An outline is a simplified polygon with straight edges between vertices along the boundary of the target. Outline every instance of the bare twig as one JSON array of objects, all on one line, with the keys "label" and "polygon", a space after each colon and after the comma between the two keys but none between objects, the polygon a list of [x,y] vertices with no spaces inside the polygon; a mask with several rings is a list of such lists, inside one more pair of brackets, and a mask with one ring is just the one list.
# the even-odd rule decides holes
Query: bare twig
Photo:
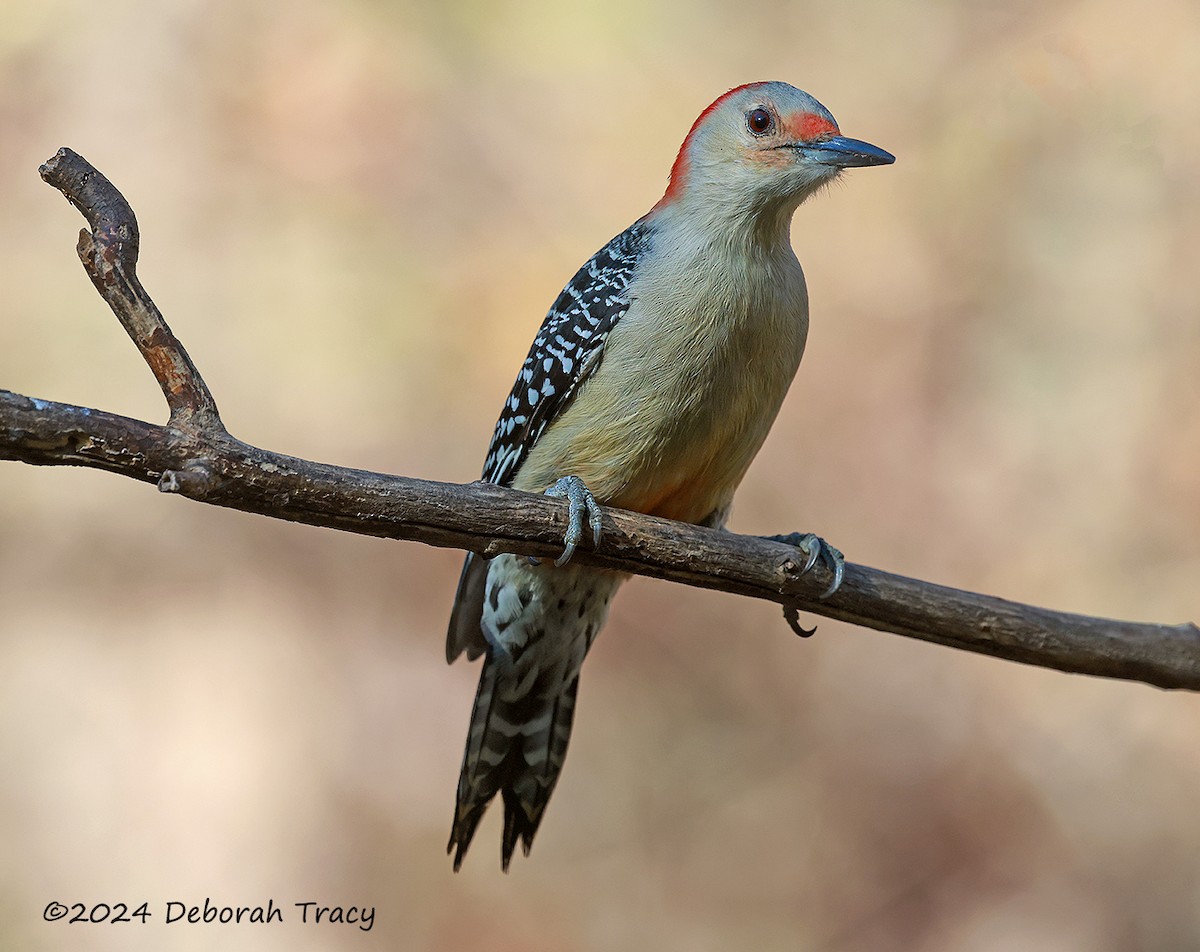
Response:
[{"label": "bare twig", "polygon": [[64,147],[38,169],[43,180],[63,193],[86,218],[92,230],[81,230],[76,251],[96,288],[138,348],[162,388],[173,423],[187,423],[208,428],[223,428],[213,397],[190,358],[137,278],[136,265],[139,248],[139,231],[133,210],[118,190],[80,155]]},{"label": "bare twig", "polygon": [[[42,175],[83,212],[94,230],[81,236],[79,251],[89,275],[142,352],[162,387],[172,414],[164,427],[96,410],[35,399],[0,390],[0,457],[38,465],[83,465],[158,484],[159,490],[214,504],[306,524],[495,554],[503,551],[550,557],[559,553],[568,510],[565,502],[486,484],[455,485],[385,475],[302,460],[255,448],[228,435],[199,373],[134,275],[138,235],[131,208],[107,180],[76,154],[64,149],[42,168]],[[1162,687],[1200,690],[1200,630],[1194,624],[1166,625],[1134,623],[1062,613],[927,583],[848,563],[844,585],[829,599],[820,599],[830,580],[824,567],[804,575],[796,549],[781,543],[610,509],[605,512],[603,541],[598,551],[580,550],[574,558],[596,565],[779,602],[793,630],[799,630],[798,609],[927,641],[1065,671],[1142,681]]]}]

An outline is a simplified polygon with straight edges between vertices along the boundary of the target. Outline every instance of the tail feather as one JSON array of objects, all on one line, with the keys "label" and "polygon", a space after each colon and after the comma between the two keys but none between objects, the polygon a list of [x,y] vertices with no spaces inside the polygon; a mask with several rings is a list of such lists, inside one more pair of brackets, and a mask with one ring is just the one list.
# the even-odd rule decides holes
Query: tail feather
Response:
[{"label": "tail feather", "polygon": [[524,854],[529,855],[533,839],[562,768],[573,722],[578,681],[578,676],[552,702],[543,716],[529,723],[522,750],[522,763],[503,791],[505,822],[502,840],[502,865],[506,870],[518,837],[521,841]]},{"label": "tail feather", "polygon": [[488,567],[488,561],[475,553],[469,553],[464,560],[447,634],[446,649],[447,662],[452,663],[464,650],[469,660],[474,660],[486,651],[486,644],[480,626]]},{"label": "tail feather", "polygon": [[505,805],[501,863],[506,870],[518,843],[528,852],[562,768],[574,719],[579,669],[605,617],[610,600],[625,576],[581,566],[531,565],[523,556],[499,555],[488,564],[478,557],[467,559],[448,637],[448,657],[464,650],[485,655],[458,783],[455,814],[448,846],[458,870],[487,805],[499,795]]},{"label": "tail feather", "polygon": [[535,688],[523,696],[506,700],[496,686],[508,673],[506,664],[488,654],[477,691],[459,783],[455,815],[447,850],[454,853],[454,870],[459,869],[485,808],[498,793],[502,797],[505,814],[502,842],[502,866],[506,872],[518,841],[527,855],[563,765],[573,720],[578,678],[557,693],[545,694]]}]

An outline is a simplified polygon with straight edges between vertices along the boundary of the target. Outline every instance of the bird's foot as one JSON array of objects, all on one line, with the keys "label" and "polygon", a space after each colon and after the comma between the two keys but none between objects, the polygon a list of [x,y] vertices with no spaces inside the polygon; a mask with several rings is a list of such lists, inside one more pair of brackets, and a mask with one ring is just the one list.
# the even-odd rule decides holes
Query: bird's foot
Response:
[{"label": "bird's foot", "polygon": [[570,560],[577,546],[583,537],[585,512],[592,531],[594,546],[600,543],[603,510],[583,481],[578,476],[564,476],[544,492],[548,496],[567,499],[569,504],[568,527],[564,537],[565,548],[563,554],[555,561],[555,565],[561,567]]},{"label": "bird's foot", "polygon": [[787,534],[763,537],[769,540],[795,546],[805,555],[806,560],[800,570],[801,575],[809,572],[819,560],[829,569],[833,576],[829,587],[819,597],[824,600],[838,590],[843,581],[845,569],[845,559],[840,551],[815,534],[795,532]]}]

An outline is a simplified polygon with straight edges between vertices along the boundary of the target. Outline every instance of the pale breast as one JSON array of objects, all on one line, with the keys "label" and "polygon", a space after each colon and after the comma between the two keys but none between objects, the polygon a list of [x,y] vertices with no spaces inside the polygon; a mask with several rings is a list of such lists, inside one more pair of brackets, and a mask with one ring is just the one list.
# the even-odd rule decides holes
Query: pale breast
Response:
[{"label": "pale breast", "polygon": [[634,302],[606,343],[600,365],[579,390],[572,403],[534,446],[513,483],[518,488],[542,490],[562,475],[578,475],[605,504],[697,523],[728,503],[767,434],[799,364],[807,332],[807,299],[802,272],[789,247],[776,261],[749,263],[750,274],[732,275],[695,258],[686,269],[650,275],[636,283]]}]

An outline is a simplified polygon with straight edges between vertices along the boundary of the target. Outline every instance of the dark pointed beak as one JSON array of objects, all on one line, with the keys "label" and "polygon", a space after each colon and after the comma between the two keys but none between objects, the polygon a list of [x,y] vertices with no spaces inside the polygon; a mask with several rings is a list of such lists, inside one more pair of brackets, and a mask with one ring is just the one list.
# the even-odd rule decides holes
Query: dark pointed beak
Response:
[{"label": "dark pointed beak", "polygon": [[810,162],[840,168],[893,164],[896,157],[882,149],[863,141],[841,136],[836,136],[825,140],[809,144],[801,144],[796,147],[803,157]]}]

